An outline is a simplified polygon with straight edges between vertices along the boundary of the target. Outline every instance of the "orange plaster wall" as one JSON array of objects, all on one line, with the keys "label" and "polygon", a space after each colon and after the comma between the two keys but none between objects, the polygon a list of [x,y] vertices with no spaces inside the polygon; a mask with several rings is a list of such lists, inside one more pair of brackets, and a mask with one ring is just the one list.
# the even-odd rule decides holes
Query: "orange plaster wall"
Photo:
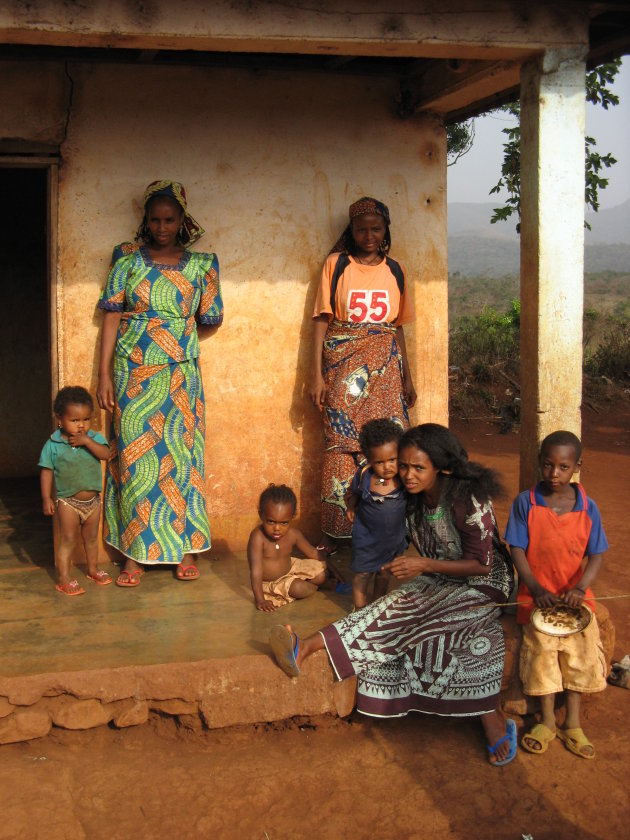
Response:
[{"label": "orange plaster wall", "polygon": [[322,261],[345,224],[348,204],[363,194],[374,194],[391,207],[393,254],[406,264],[416,303],[417,323],[406,335],[419,398],[414,420],[447,422],[447,303],[445,134],[441,124],[430,115],[403,122],[393,114],[395,82],[314,74],[258,74],[237,70],[73,65],[74,95],[59,184],[58,281],[59,366],[61,384],[83,384],[95,392],[101,317],[95,308],[113,244],[131,238],[141,218],[140,201],[145,184],[159,177],[172,177],[186,184],[191,211],[209,232],[196,247],[215,250],[219,256],[225,309],[225,325],[202,343],[201,361],[207,404],[206,476],[209,513],[215,547],[242,548],[256,519],[256,498],[269,481],[290,483],[299,497],[301,524],[311,539],[317,538],[322,437],[319,415],[303,394],[311,366],[310,331],[312,306]]}]

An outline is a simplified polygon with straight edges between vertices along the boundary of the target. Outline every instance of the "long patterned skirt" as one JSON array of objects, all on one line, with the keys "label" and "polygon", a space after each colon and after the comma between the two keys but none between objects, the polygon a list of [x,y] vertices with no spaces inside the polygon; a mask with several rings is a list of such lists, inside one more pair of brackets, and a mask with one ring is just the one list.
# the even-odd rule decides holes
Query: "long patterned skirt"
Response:
[{"label": "long patterned skirt", "polygon": [[355,674],[358,678],[357,710],[365,714],[382,717],[402,716],[412,711],[455,716],[478,715],[494,711],[500,691],[504,660],[504,640],[499,618],[499,606],[487,595],[466,585],[450,583],[438,578],[419,577],[406,583],[382,598],[321,631],[331,662],[340,680]]},{"label": "long patterned skirt", "polygon": [[361,428],[369,420],[383,418],[394,420],[406,429],[410,423],[402,386],[402,361],[395,337],[395,326],[387,325],[346,323],[334,320],[327,329],[323,351],[323,375],[329,390],[323,414],[325,445],[322,479],[322,531],[334,537],[350,537],[352,527],[345,517],[346,508],[344,498],[356,471],[365,461],[359,447],[358,439]]},{"label": "long patterned skirt", "polygon": [[104,500],[104,540],[127,556],[143,564],[180,563],[185,553],[197,553],[210,549],[210,532],[204,497],[204,400],[202,380],[196,358],[178,363],[154,365],[136,365],[130,359],[117,357],[114,369],[116,400],[110,437],[111,454],[107,467]]}]

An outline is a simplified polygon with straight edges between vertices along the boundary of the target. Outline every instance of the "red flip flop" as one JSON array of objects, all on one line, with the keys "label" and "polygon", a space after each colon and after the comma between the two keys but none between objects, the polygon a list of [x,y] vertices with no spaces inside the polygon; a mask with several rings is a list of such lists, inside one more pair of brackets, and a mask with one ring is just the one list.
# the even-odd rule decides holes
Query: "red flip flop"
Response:
[{"label": "red flip flop", "polygon": [[104,570],[98,570],[95,575],[86,574],[86,578],[94,582],[99,585],[104,586],[111,584],[113,581],[112,577]]},{"label": "red flip flop", "polygon": [[85,593],[85,590],[81,587],[76,579],[72,580],[65,584],[56,583],[56,590],[66,595],[71,596],[81,595]]},{"label": "red flip flop", "polygon": [[[185,581],[195,580],[199,578],[200,574],[198,568],[193,564],[185,565],[179,564],[176,571],[176,576],[178,580]],[[184,574],[190,569],[194,570],[193,574]]]}]

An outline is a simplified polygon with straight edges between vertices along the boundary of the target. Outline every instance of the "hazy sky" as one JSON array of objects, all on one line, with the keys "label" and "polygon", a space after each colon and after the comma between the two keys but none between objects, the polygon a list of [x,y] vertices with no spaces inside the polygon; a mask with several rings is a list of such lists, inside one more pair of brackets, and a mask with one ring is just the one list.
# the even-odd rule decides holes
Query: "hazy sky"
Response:
[{"label": "hazy sky", "polygon": [[[620,97],[620,104],[607,110],[587,103],[587,134],[596,138],[598,151],[603,154],[611,152],[618,162],[606,172],[610,184],[604,191],[600,191],[600,205],[602,209],[620,204],[630,198],[630,57],[626,57],[612,89]],[[452,166],[448,167],[448,202],[485,202],[498,200],[497,196],[489,196],[489,190],[499,179],[503,153],[502,145],[506,139],[501,130],[509,124],[506,114],[494,114],[475,120],[476,137],[472,150]]]}]

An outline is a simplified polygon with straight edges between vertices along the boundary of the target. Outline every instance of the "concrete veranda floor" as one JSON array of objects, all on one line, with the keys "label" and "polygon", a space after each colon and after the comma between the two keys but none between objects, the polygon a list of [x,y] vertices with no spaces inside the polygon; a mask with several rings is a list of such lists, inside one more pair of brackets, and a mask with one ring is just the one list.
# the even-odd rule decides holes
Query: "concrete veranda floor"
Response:
[{"label": "concrete veranda floor", "polygon": [[[278,622],[296,623],[302,635],[309,633],[342,616],[351,607],[351,599],[326,590],[269,614],[254,609],[245,552],[212,549],[199,558],[200,578],[193,582],[176,581],[172,568],[148,568],[138,588],[124,589],[114,585],[101,587],[85,579],[85,568],[76,569],[78,582],[87,590],[84,596],[68,597],[55,590],[51,523],[41,512],[37,478],[0,482],[0,676],[7,677],[167,663],[183,663],[269,653],[267,641],[270,628]],[[104,566],[114,576],[118,575],[118,566]]]}]

